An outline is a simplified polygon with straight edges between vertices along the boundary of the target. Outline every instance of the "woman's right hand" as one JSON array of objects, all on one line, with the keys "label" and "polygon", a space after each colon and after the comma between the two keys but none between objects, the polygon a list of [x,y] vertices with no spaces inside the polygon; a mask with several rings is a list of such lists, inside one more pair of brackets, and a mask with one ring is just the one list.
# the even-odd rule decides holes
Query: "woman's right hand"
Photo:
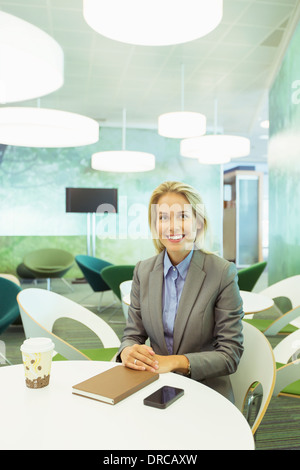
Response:
[{"label": "woman's right hand", "polygon": [[148,370],[152,372],[156,372],[158,368],[158,361],[154,357],[155,353],[151,347],[144,344],[143,345],[137,344],[132,345],[134,346],[128,346],[123,349],[120,356],[123,364],[124,365],[129,368],[137,370]]}]

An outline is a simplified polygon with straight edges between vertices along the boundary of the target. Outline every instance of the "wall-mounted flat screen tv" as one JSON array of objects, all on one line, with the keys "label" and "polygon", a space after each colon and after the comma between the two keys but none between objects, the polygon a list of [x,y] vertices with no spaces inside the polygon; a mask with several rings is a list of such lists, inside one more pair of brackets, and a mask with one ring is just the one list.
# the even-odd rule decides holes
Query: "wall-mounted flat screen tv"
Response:
[{"label": "wall-mounted flat screen tv", "polygon": [[109,188],[66,188],[66,212],[85,213],[118,213],[118,190]]}]

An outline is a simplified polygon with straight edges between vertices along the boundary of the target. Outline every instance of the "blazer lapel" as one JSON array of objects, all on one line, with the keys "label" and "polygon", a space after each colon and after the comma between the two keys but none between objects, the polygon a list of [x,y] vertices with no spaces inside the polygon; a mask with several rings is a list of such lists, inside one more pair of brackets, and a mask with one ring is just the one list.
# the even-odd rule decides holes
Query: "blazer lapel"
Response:
[{"label": "blazer lapel", "polygon": [[162,299],[163,277],[163,267],[164,251],[157,256],[157,259],[153,269],[150,273],[149,280],[149,303],[150,317],[154,333],[157,340],[157,344],[161,345],[161,354],[165,355],[169,354],[167,348],[165,341],[163,325],[162,316]]},{"label": "blazer lapel", "polygon": [[196,250],[193,254],[184,285],[177,311],[174,327],[173,340],[173,353],[176,354],[179,348],[183,333],[190,314],[201,289],[204,280],[206,275],[203,270],[203,266],[205,255],[202,251]]}]

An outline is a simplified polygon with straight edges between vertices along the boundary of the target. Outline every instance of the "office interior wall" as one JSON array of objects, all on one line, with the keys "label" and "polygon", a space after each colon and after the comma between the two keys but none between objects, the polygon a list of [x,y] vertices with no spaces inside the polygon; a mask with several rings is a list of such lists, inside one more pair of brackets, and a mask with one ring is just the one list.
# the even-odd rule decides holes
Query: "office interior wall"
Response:
[{"label": "office interior wall", "polygon": [[269,285],[284,278],[300,273],[300,53],[300,24],[292,38],[278,74],[270,91],[269,102],[270,126],[270,136],[268,160],[269,166],[269,259],[268,263],[269,275]]},{"label": "office interior wall", "polygon": [[[208,247],[220,252],[222,244],[222,200],[221,169],[219,165],[200,165],[197,160],[180,157],[180,140],[160,137],[155,130],[133,129],[126,129],[126,150],[138,150],[154,153],[156,160],[156,170],[142,173],[124,173],[95,171],[91,167],[91,154],[103,150],[118,150],[122,148],[122,130],[118,128],[101,127],[99,143],[83,147],[58,149],[40,149],[8,146],[2,149],[0,161],[0,272],[14,272],[26,253],[38,248],[47,247],[56,247],[66,249],[75,254],[86,254],[87,214],[73,214],[65,212],[65,187],[118,188],[119,206],[119,214],[105,217],[98,215],[96,219],[96,256],[118,264],[134,263],[155,253],[148,229],[147,214],[148,202],[153,189],[162,182],[168,180],[184,181],[198,189],[204,200],[211,224],[211,232]],[[68,273],[70,277],[80,274],[76,267]]]}]

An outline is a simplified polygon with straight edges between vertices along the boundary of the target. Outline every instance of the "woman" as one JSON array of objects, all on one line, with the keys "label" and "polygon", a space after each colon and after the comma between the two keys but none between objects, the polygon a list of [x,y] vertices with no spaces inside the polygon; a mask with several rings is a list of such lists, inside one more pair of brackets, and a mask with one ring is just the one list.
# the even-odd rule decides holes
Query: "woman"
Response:
[{"label": "woman", "polygon": [[[128,321],[125,328],[118,359],[127,367],[138,370],[148,370],[162,373],[171,371],[184,374],[209,386],[221,393],[233,402],[234,400],[229,377],[236,369],[243,351],[242,318],[243,314],[242,303],[237,283],[237,271],[234,264],[203,250],[203,241],[208,225],[202,201],[196,190],[190,186],[179,182],[165,182],[153,191],[149,205],[149,223],[158,255],[138,263],[135,268],[131,293],[131,302],[128,313]],[[151,346],[144,344],[149,337]]]}]

